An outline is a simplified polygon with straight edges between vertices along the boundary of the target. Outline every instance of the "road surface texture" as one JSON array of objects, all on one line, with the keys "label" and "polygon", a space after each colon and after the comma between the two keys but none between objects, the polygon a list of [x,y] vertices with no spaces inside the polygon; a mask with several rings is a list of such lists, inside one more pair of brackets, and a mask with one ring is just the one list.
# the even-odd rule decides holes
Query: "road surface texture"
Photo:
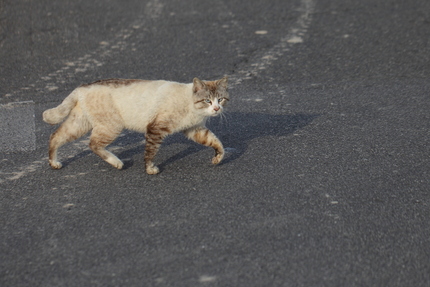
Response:
[{"label": "road surface texture", "polygon": [[[55,1],[1,0],[0,7],[0,286],[430,286],[430,0],[275,0],[271,1],[243,0],[165,0]],[[162,79],[190,83],[193,78],[216,79],[229,75],[231,101],[224,119],[212,119],[209,125],[226,146],[227,156],[220,166],[211,166],[212,150],[195,144],[179,134],[167,138],[155,160],[162,172],[157,176],[145,174],[143,161],[144,135],[125,131],[110,147],[126,164],[126,170],[116,170],[88,150],[88,136],[61,148],[59,155],[64,164],[62,170],[51,170],[47,162],[47,141],[55,128],[41,121],[42,111],[57,105],[78,85],[106,78]]]}]

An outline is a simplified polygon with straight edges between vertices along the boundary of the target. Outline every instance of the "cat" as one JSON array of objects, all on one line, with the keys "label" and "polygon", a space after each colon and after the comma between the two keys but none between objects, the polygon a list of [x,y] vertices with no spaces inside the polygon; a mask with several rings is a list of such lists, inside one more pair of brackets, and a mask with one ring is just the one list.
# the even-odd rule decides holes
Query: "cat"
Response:
[{"label": "cat", "polygon": [[146,172],[150,174],[159,174],[159,168],[152,162],[164,138],[168,135],[178,132],[183,132],[189,139],[206,146],[212,147],[215,151],[215,155],[212,159],[213,164],[220,163],[225,153],[221,142],[205,125],[207,118],[220,115],[229,100],[227,85],[229,80],[225,77],[215,81],[203,81],[197,78],[193,78],[193,83],[185,84],[161,80],[155,81],[128,79],[112,79],[102,80],[79,86],[56,107],[43,112],[43,120],[52,125],[58,124],[68,117],[50,137],[49,146],[49,164],[54,169],[60,169],[62,165],[57,158],[57,149],[66,143],[77,139],[91,131],[89,147],[92,151],[117,169],[123,169],[124,163],[105,148],[117,138],[123,129],[145,133],[145,147],[144,156]]}]

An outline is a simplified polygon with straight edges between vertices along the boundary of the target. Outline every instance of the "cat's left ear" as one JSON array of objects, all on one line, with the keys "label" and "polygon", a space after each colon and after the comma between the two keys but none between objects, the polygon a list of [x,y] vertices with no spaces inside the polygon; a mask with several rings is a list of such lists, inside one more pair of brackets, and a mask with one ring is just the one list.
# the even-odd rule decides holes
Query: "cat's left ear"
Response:
[{"label": "cat's left ear", "polygon": [[226,76],[221,79],[216,81],[216,85],[219,87],[221,87],[225,89],[227,89],[228,81],[228,77]]}]

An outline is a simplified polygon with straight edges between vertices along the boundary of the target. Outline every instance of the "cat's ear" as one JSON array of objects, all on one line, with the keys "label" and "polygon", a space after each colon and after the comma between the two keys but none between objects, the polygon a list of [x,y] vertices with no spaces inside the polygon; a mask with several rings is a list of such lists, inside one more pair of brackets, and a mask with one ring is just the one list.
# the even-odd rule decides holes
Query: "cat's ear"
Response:
[{"label": "cat's ear", "polygon": [[205,83],[199,79],[198,78],[194,78],[193,81],[193,92],[196,93],[201,90],[205,88]]},{"label": "cat's ear", "polygon": [[225,89],[227,89],[228,81],[228,77],[226,76],[221,79],[216,81],[216,85],[219,87],[221,87]]}]

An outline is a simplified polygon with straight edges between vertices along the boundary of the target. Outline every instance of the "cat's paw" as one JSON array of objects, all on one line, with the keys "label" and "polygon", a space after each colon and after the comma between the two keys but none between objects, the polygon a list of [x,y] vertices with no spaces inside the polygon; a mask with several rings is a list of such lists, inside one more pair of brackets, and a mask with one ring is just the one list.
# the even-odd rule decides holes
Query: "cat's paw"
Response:
[{"label": "cat's paw", "polygon": [[61,162],[49,160],[49,163],[52,169],[61,169],[62,167],[62,166]]},{"label": "cat's paw", "polygon": [[153,165],[151,166],[146,167],[146,172],[150,175],[154,175],[159,173],[159,168],[156,166]]},{"label": "cat's paw", "polygon": [[116,160],[108,161],[111,165],[119,170],[121,170],[122,169],[124,165],[123,162],[117,159]]},{"label": "cat's paw", "polygon": [[122,169],[124,165],[122,161],[117,158],[116,156],[112,155],[110,156],[106,159],[105,160],[114,167],[120,170]]},{"label": "cat's paw", "polygon": [[119,170],[122,170],[124,166],[125,165],[121,162],[120,162],[115,165],[113,166]]},{"label": "cat's paw", "polygon": [[212,162],[214,165],[219,164],[222,160],[224,156],[224,153],[220,153],[218,154],[212,158]]}]

